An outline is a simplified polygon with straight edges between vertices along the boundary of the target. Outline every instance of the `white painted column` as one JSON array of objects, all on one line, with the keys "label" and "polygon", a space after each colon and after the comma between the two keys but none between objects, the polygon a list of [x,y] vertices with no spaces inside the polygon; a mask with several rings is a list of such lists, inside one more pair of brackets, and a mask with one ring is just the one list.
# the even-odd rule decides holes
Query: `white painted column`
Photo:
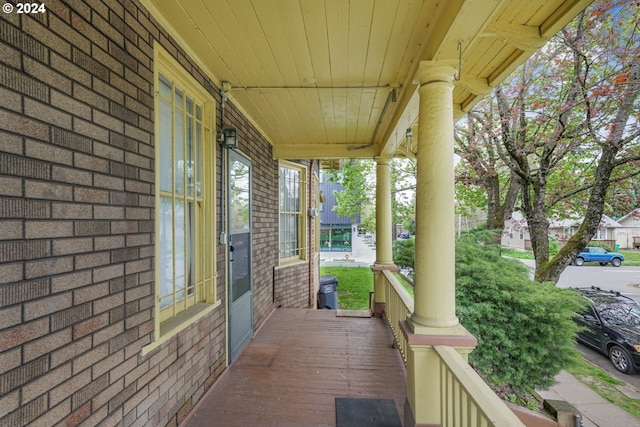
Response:
[{"label": "white painted column", "polygon": [[390,266],[394,265],[392,251],[392,217],[391,213],[392,205],[391,193],[390,164],[391,159],[387,158],[376,158],[376,236],[376,266]]},{"label": "white painted column", "polygon": [[453,83],[453,79],[456,69],[449,61],[424,61],[420,64],[416,77],[420,85],[419,92],[420,97],[418,125],[416,209],[415,268],[415,306],[409,322],[414,333],[426,334],[446,334],[450,335],[463,334],[463,330],[456,330],[459,323],[455,313],[455,227],[454,204],[454,160]]},{"label": "white painted column", "polygon": [[382,157],[374,159],[377,161],[376,167],[376,259],[375,264],[371,267],[374,274],[374,288],[375,302],[373,310],[375,316],[381,317],[386,305],[385,291],[386,279],[382,273],[383,270],[398,270],[393,261],[392,244],[392,217],[391,210],[392,206],[391,191],[390,166],[391,158]]}]

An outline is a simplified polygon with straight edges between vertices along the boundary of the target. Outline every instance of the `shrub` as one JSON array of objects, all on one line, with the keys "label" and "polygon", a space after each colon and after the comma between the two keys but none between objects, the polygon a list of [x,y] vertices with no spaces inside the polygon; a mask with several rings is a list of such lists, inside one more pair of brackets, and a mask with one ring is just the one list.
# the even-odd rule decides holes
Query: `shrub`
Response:
[{"label": "shrub", "polygon": [[614,249],[612,247],[607,244],[601,241],[593,240],[592,239],[588,245],[588,246],[593,247],[597,247],[602,248],[610,252]]},{"label": "shrub", "polygon": [[501,258],[499,245],[491,244],[491,233],[478,231],[461,236],[456,243],[456,279],[457,313],[462,325],[478,339],[478,346],[470,355],[470,364],[488,381],[498,387],[511,386],[517,391],[530,388],[550,386],[559,371],[571,365],[581,354],[575,349],[575,338],[578,328],[572,318],[586,306],[586,302],[576,291],[558,288],[552,283],[538,283],[530,280],[526,266],[516,260]]},{"label": "shrub", "polygon": [[393,260],[396,265],[402,269],[409,269],[413,272],[415,259],[414,255],[415,249],[415,241],[413,237],[409,238],[410,239],[396,240],[395,243],[393,256]]}]

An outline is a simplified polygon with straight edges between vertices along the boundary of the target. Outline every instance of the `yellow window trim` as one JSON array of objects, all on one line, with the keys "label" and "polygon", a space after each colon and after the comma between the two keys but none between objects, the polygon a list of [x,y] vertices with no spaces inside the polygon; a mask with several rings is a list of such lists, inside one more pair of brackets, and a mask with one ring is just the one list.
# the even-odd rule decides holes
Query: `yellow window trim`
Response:
[{"label": "yellow window trim", "polygon": [[[201,289],[203,301],[195,301],[195,295],[191,300],[191,304],[174,315],[165,319],[167,309],[176,310],[176,301],[169,307],[160,310],[158,280],[156,275],[154,314],[154,341],[143,348],[143,355],[164,343],[180,331],[221,305],[221,301],[217,299],[217,287],[216,216],[216,161],[215,116],[216,104],[213,96],[204,89],[201,84],[158,43],[154,42],[154,98],[155,112],[159,111],[159,75],[163,75],[175,82],[203,108],[202,117],[202,136],[203,140],[202,153],[202,178],[203,188],[201,196],[177,195],[195,203],[199,208],[196,213],[196,228],[205,234],[197,236],[195,246],[195,280],[194,289]],[[160,168],[156,167],[155,181],[157,188],[155,195],[156,203],[164,192],[159,191]],[[154,119],[156,146],[159,147],[160,129],[157,115]],[[159,246],[156,241],[156,260],[159,259]],[[209,224],[209,228],[201,229],[205,224]],[[202,206],[206,206],[205,211],[201,213]],[[159,236],[157,228],[155,236]],[[176,193],[171,196],[176,199]],[[156,218],[156,228],[159,226]],[[186,294],[187,285],[184,290]]]},{"label": "yellow window trim", "polygon": [[308,255],[309,249],[307,243],[307,236],[308,234],[306,216],[307,208],[308,184],[307,180],[308,176],[308,172],[306,166],[301,164],[284,160],[279,160],[278,165],[278,186],[280,186],[280,167],[283,166],[291,169],[295,169],[301,171],[300,194],[300,224],[298,224],[299,230],[299,245],[300,255],[282,258],[280,258],[280,215],[284,212],[280,210],[280,200],[278,200],[278,240],[279,246],[278,250],[279,260],[279,266],[285,267],[289,267],[298,263],[304,263],[308,261]]},{"label": "yellow window trim", "polygon": [[172,318],[162,323],[162,328],[165,329],[154,341],[142,348],[141,356],[145,356],[168,341],[181,331],[197,322],[197,321],[211,313],[221,305],[221,301],[217,300],[214,304],[202,303],[197,304],[180,313]]},{"label": "yellow window trim", "polygon": [[281,260],[280,264],[277,266],[275,266],[275,270],[278,270],[292,267],[300,265],[309,264],[309,261],[306,259],[292,258],[288,260],[286,259]]}]

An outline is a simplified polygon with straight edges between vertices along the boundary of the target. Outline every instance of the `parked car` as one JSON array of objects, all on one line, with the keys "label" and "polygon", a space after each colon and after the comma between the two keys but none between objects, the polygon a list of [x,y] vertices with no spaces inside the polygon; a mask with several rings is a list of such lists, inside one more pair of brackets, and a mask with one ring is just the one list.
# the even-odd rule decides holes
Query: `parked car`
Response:
[{"label": "parked car", "polygon": [[591,304],[586,312],[576,318],[576,322],[585,328],[577,335],[578,341],[606,355],[617,370],[627,374],[635,373],[640,367],[640,306],[636,301],[617,292],[603,290],[597,287],[577,288]]},{"label": "parked car", "polygon": [[574,265],[580,266],[587,262],[599,262],[603,266],[610,263],[615,267],[619,267],[624,259],[624,257],[621,253],[611,252],[599,247],[586,247],[576,258],[574,261]]}]

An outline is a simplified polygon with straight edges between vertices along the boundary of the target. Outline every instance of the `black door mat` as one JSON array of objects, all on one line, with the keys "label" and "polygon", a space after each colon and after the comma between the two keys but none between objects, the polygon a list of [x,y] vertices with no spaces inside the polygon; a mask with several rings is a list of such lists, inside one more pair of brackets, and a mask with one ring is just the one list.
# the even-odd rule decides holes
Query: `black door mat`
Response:
[{"label": "black door mat", "polygon": [[402,427],[401,421],[399,416],[393,399],[350,398],[335,398],[336,410],[336,427]]}]

